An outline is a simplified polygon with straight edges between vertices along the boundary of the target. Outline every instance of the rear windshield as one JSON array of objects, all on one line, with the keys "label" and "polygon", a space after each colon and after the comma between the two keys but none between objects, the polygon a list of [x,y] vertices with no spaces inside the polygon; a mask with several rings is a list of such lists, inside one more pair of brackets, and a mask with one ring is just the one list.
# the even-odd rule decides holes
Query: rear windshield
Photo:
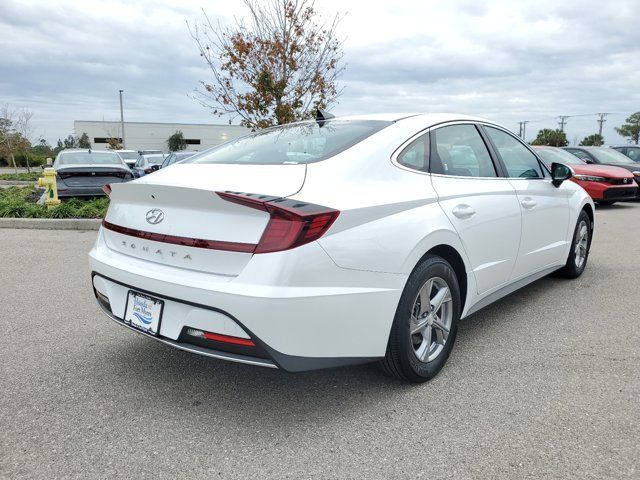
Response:
[{"label": "rear windshield", "polygon": [[122,161],[116,153],[104,152],[70,152],[66,153],[62,153],[58,161],[58,165],[77,165],[84,164],[107,165],[115,164],[122,165]]},{"label": "rear windshield", "polygon": [[360,121],[332,120],[324,122],[322,127],[316,122],[299,123],[277,127],[257,132],[223,144],[184,162],[190,163],[259,164],[303,164],[316,162],[332,157],[356,144],[392,123],[385,121]]},{"label": "rear windshield", "polygon": [[557,149],[535,148],[536,153],[540,156],[544,163],[550,168],[551,163],[557,163],[568,164],[583,165],[586,163],[574,155],[565,150]]}]

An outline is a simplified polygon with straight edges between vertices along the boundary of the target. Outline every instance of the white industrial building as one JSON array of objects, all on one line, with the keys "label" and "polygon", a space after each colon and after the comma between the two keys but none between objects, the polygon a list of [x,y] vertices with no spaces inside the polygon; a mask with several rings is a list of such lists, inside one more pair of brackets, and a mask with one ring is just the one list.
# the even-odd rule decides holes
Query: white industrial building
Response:
[{"label": "white industrial building", "polygon": [[74,134],[79,137],[86,132],[88,136],[93,149],[106,149],[108,146],[107,139],[117,137],[125,149],[136,150],[160,150],[164,152],[168,151],[167,139],[178,131],[182,132],[187,144],[185,149],[193,151],[201,151],[237,137],[247,134],[250,130],[245,127],[234,125],[195,124],[175,123],[133,122],[124,122],[124,144],[121,125],[120,121],[89,121],[75,120],[74,125]]}]

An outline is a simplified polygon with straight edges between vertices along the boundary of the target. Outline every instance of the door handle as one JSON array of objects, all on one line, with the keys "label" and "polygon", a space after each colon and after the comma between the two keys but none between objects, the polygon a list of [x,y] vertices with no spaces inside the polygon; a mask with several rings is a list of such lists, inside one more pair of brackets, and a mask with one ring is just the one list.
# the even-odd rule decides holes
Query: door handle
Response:
[{"label": "door handle", "polygon": [[453,214],[457,217],[463,219],[469,218],[475,214],[476,212],[473,208],[468,205],[464,204],[460,204],[460,205],[455,206],[452,211]]},{"label": "door handle", "polygon": [[530,209],[534,208],[537,204],[531,197],[526,197],[521,201],[521,205],[526,209]]}]

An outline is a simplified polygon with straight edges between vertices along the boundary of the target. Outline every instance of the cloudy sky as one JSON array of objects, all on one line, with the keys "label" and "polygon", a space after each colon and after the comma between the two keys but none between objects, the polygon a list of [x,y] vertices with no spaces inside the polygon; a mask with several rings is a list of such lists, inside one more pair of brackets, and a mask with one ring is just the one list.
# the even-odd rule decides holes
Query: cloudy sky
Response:
[{"label": "cloudy sky", "polygon": [[[638,25],[639,0],[571,0],[402,1],[380,2],[340,0],[318,0],[317,7],[322,15],[346,14],[338,30],[344,41],[346,70],[340,81],[345,90],[333,112],[348,113],[406,111],[429,112],[445,111],[479,115],[500,122],[517,132],[519,120],[530,120],[526,137],[530,141],[541,127],[556,128],[558,115],[583,115],[569,118],[565,129],[571,142],[598,130],[594,113],[609,112],[603,133],[610,144],[622,141],[613,130],[628,114],[640,110],[640,29]],[[189,34],[185,21],[198,21],[202,7],[213,18],[225,23],[245,14],[240,1],[204,0],[56,1],[1,0],[0,13],[0,103],[33,110],[34,138],[42,136],[51,143],[73,132],[73,120],[110,120],[119,118],[118,89],[125,89],[125,119],[131,121],[224,123],[188,96],[209,74]]]}]

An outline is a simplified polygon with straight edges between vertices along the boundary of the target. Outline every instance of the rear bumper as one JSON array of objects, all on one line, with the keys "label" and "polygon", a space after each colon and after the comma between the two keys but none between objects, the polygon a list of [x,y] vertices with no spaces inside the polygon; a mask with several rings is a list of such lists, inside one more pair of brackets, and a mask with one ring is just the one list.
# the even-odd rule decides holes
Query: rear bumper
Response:
[{"label": "rear bumper", "polygon": [[[96,245],[90,254],[94,288],[109,298],[111,308],[105,312],[115,321],[124,326],[124,307],[129,289],[166,301],[158,337],[141,333],[165,344],[195,353],[242,363],[279,368],[293,372],[365,363],[384,357],[389,333],[397,305],[406,280],[405,275],[353,271],[337,267],[317,244],[311,244],[289,251],[288,255],[302,255],[304,259],[292,262],[307,269],[313,264],[319,277],[312,275],[305,278],[323,278],[327,285],[351,285],[347,287],[278,285],[277,272],[281,269],[288,279],[297,276],[282,265],[268,264],[277,260],[277,254],[256,255],[239,277],[228,277],[182,269],[142,260],[111,250],[105,244],[100,231]],[[195,328],[225,335],[249,338],[267,355],[263,358],[196,346],[183,341],[185,328]],[[269,285],[262,285],[261,273],[275,280]]]}]

